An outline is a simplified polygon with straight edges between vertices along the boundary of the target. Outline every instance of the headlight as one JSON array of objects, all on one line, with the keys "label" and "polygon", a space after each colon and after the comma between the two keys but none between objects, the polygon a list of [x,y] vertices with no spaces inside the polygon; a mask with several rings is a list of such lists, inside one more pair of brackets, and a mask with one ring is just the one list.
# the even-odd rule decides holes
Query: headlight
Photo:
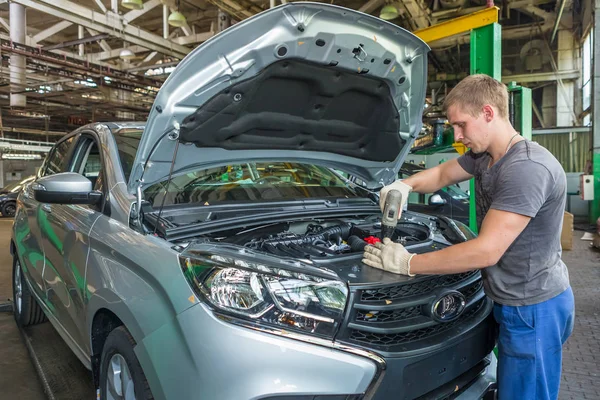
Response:
[{"label": "headlight", "polygon": [[332,338],[341,323],[348,296],[348,289],[343,282],[300,272],[270,267],[264,265],[216,255],[206,255],[202,257],[180,257],[181,264],[185,274],[195,291],[220,312],[236,317],[252,324],[267,325],[284,330],[293,330],[325,337]]}]

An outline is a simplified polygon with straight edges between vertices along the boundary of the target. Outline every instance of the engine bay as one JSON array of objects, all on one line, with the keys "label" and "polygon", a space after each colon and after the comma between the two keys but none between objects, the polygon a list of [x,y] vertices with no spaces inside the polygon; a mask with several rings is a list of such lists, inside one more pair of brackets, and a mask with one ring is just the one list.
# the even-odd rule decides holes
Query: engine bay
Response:
[{"label": "engine bay", "polygon": [[[213,229],[210,233],[189,236],[183,240],[170,240],[177,245],[185,245],[193,242],[234,244],[241,247],[282,257],[322,260],[348,255],[362,253],[366,245],[381,241],[381,214],[368,214],[364,215],[356,214],[346,217],[321,218],[317,217],[308,218],[300,216],[294,219],[266,223],[244,224],[220,230]],[[445,217],[431,217],[427,215],[405,212],[399,221],[390,239],[402,244],[408,248],[417,247],[421,248],[433,243],[448,245],[465,241],[471,238],[465,227]]]},{"label": "engine bay", "polygon": [[[374,218],[361,220],[354,220],[350,221],[338,220],[286,223],[273,226],[274,232],[261,235],[246,236],[247,233],[231,238],[237,244],[256,250],[280,256],[303,258],[325,258],[345,254],[363,252],[366,245],[379,241],[380,223],[379,219]],[[408,246],[422,243],[431,240],[431,230],[426,225],[412,222],[401,222],[397,227],[391,239]]]}]

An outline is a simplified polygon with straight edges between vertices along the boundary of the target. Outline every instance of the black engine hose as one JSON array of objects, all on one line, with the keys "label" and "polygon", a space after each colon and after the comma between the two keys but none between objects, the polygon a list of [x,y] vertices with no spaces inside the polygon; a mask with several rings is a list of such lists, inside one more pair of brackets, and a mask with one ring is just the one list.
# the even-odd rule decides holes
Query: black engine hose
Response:
[{"label": "black engine hose", "polygon": [[273,245],[282,244],[286,245],[293,244],[312,244],[318,240],[325,241],[333,239],[337,236],[344,240],[348,238],[350,232],[351,226],[347,224],[342,225],[338,225],[327,228],[316,234],[304,235],[306,236],[295,238],[281,238],[283,239],[276,238],[263,240],[261,244],[269,244]]},{"label": "black engine hose", "polygon": [[359,237],[355,235],[353,235],[348,238],[347,242],[348,244],[351,248],[352,252],[362,252],[368,243]]}]

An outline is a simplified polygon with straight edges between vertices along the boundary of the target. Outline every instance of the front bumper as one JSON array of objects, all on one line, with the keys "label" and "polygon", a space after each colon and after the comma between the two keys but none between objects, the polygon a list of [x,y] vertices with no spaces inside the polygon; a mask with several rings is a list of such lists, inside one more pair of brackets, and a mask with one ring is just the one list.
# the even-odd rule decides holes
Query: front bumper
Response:
[{"label": "front bumper", "polygon": [[[418,356],[393,358],[387,357],[383,363],[377,362],[377,358],[312,343],[304,342],[243,327],[221,320],[201,303],[179,314],[172,323],[165,325],[142,340],[135,349],[155,399],[184,399],[287,400],[291,399],[322,400],[395,400],[421,398],[435,398],[480,399],[495,380],[495,358],[490,353],[490,342],[486,334],[490,327],[487,319],[466,334],[452,340],[441,350]],[[487,354],[490,363],[486,368],[479,363]],[[423,387],[437,389],[423,394]],[[482,368],[477,370],[471,367],[474,363]]]}]

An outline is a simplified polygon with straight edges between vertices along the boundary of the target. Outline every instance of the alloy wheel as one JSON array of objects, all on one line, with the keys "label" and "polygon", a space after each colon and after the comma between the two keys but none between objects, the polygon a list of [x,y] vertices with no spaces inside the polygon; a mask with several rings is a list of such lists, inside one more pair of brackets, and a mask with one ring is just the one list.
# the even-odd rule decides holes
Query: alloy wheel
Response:
[{"label": "alloy wheel", "polygon": [[14,217],[14,216],[16,212],[16,206],[12,205],[9,205],[5,208],[6,214],[9,217]]},{"label": "alloy wheel", "polygon": [[112,356],[109,362],[107,376],[107,396],[108,400],[135,400],[134,382],[126,361],[123,356],[117,353]]}]

